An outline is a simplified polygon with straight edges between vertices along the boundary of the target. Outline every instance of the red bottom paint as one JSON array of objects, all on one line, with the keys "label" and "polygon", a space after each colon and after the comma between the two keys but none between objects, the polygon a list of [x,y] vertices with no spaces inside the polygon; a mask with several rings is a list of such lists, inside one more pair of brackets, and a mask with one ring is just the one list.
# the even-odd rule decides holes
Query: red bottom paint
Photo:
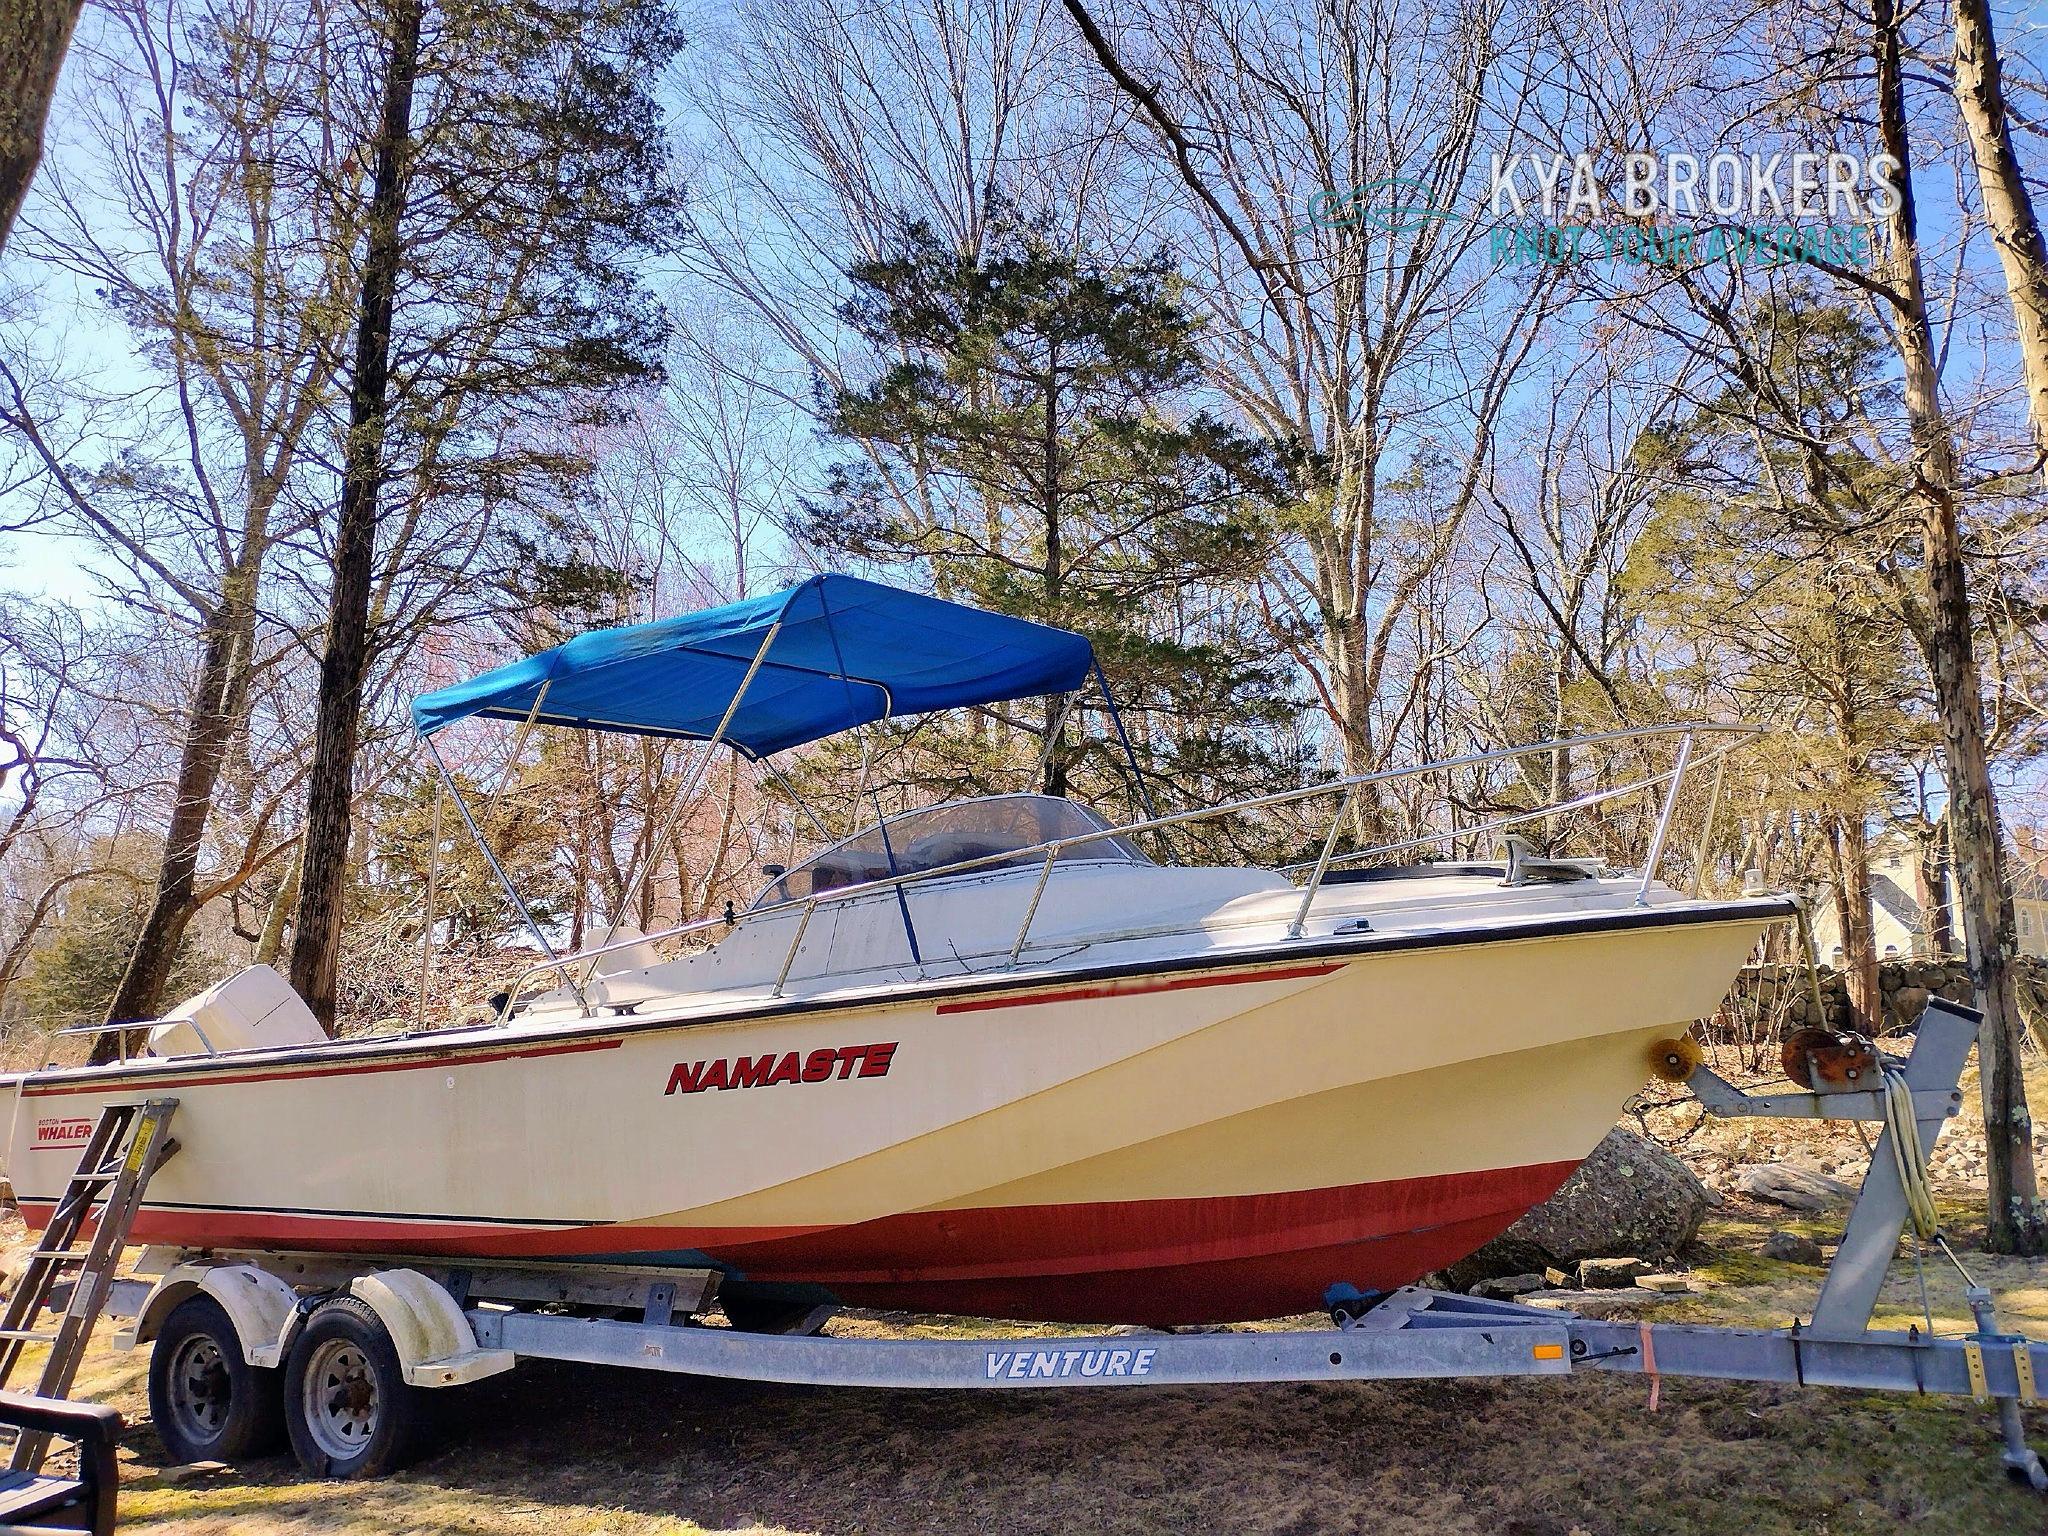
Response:
[{"label": "red bottom paint", "polygon": [[[1338,1281],[1380,1290],[1408,1284],[1471,1253],[1557,1189],[1577,1164],[1565,1162],[1265,1195],[969,1209],[904,1214],[837,1229],[700,1229],[647,1223],[539,1228],[490,1223],[145,1208],[134,1226],[135,1241],[182,1246],[687,1263],[705,1253],[756,1281],[821,1284],[848,1304],[1039,1320],[1160,1324],[1239,1321],[1320,1310],[1324,1289]],[[33,1227],[44,1223],[50,1204],[23,1201],[23,1213]]]}]

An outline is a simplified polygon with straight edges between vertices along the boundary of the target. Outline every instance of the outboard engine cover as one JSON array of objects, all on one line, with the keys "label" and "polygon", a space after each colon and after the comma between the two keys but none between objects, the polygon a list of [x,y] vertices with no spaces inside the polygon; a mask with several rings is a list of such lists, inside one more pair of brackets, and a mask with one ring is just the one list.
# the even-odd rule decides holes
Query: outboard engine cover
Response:
[{"label": "outboard engine cover", "polygon": [[150,1031],[148,1049],[153,1056],[202,1055],[234,1050],[318,1044],[327,1038],[311,1011],[281,975],[266,964],[254,965],[170,1009]]}]

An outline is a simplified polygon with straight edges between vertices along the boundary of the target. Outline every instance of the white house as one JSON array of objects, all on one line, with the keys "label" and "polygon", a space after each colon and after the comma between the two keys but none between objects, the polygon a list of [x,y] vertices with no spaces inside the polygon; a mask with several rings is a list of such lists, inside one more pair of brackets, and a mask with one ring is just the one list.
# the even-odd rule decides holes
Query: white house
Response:
[{"label": "white house", "polygon": [[[1934,899],[1922,872],[1918,846],[1910,834],[1892,829],[1872,840],[1869,846],[1873,934],[1879,958],[1931,957]],[[1812,928],[1817,958],[1823,963],[1838,963],[1841,957],[1841,935],[1831,888],[1826,890],[1812,908]],[[1960,941],[1959,917],[1953,898],[1952,891],[1945,893],[1950,905],[1950,932]]]},{"label": "white house", "polygon": [[[1873,932],[1880,958],[1930,958],[1934,896],[1922,872],[1917,844],[1909,834],[1892,829],[1870,842]],[[2017,945],[2022,954],[2048,957],[2048,844],[2032,826],[2015,827],[2007,874],[2013,885]],[[1831,889],[1814,904],[1812,926],[1817,958],[1825,964],[1840,960],[1841,939]],[[1952,948],[1961,947],[1961,920],[1951,875],[1946,893]]]}]

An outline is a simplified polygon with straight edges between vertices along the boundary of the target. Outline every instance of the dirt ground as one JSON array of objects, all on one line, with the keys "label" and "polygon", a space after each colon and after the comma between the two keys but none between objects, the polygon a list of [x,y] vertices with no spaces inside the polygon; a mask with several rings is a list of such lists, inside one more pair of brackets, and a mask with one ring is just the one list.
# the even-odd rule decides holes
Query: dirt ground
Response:
[{"label": "dirt ground", "polygon": [[[88,1361],[79,1392],[117,1404],[131,1423],[121,1452],[123,1529],[163,1533],[419,1532],[424,1533],[978,1533],[1268,1532],[1454,1536],[1758,1536],[1894,1532],[1920,1521],[1953,1533],[2048,1533],[2048,1501],[1999,1474],[1994,1415],[1965,1401],[1665,1381],[1656,1414],[1639,1379],[1423,1383],[985,1394],[808,1389],[717,1383],[590,1367],[536,1365],[443,1395],[440,1447],[402,1476],[358,1485],[307,1482],[286,1457],[235,1469],[169,1467],[147,1419],[143,1354],[117,1355],[101,1341]],[[1762,1258],[1761,1241],[1774,1226],[1833,1241],[1841,1212],[1807,1220],[1730,1194],[1685,1259],[1697,1292],[1636,1304],[1630,1316],[1777,1325],[1809,1308],[1821,1271]],[[1941,1194],[1965,1264],[2000,1293],[2004,1324],[2048,1338],[2048,1261],[1997,1260],[1971,1250],[1982,1229],[1967,1182],[1948,1181]],[[1730,1157],[1793,1156],[1822,1167],[1860,1154],[1844,1132],[1775,1128],[1768,1146],[1697,1136],[1685,1151],[1712,1173]],[[1944,1261],[1928,1262],[1929,1302],[1941,1332],[1966,1332],[1960,1280]],[[1900,1324],[1921,1314],[1913,1263],[1897,1263],[1880,1315]],[[2048,1410],[2028,1415],[2034,1446],[2048,1452]]]}]

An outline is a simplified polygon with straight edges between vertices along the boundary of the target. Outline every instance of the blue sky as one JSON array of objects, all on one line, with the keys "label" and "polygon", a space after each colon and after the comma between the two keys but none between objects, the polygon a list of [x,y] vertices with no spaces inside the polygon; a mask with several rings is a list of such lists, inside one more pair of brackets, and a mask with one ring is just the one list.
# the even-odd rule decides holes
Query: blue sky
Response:
[{"label": "blue sky", "polygon": [[[0,264],[0,283],[10,279],[29,288],[38,346],[60,349],[72,366],[99,373],[107,384],[140,388],[146,380],[131,357],[126,330],[81,279],[46,267],[29,268],[18,256]],[[77,603],[95,602],[98,590],[90,568],[95,553],[85,541],[41,530],[0,544],[0,586],[37,597]],[[2001,38],[2008,51],[2037,72],[2048,44],[2048,0],[2001,7]],[[61,104],[51,135],[50,163],[61,171],[88,172],[74,98]],[[1943,188],[1940,170],[1922,166],[1919,177],[1923,190],[1923,214],[1930,238],[1937,241],[1954,234],[1953,204]],[[716,48],[718,27],[730,17],[724,7],[711,6],[703,13],[699,48]],[[94,28],[106,25],[97,12],[89,12],[81,28],[81,47],[91,45]],[[1993,279],[1997,269],[1981,240],[1973,264]],[[2039,161],[2043,139],[2023,136],[2022,152]],[[18,493],[10,504],[0,499],[0,517],[19,509],[24,501]],[[76,91],[76,72],[67,81],[67,89]],[[2001,317],[1986,315],[1994,331]],[[1721,146],[1699,145],[1702,152]]]}]

